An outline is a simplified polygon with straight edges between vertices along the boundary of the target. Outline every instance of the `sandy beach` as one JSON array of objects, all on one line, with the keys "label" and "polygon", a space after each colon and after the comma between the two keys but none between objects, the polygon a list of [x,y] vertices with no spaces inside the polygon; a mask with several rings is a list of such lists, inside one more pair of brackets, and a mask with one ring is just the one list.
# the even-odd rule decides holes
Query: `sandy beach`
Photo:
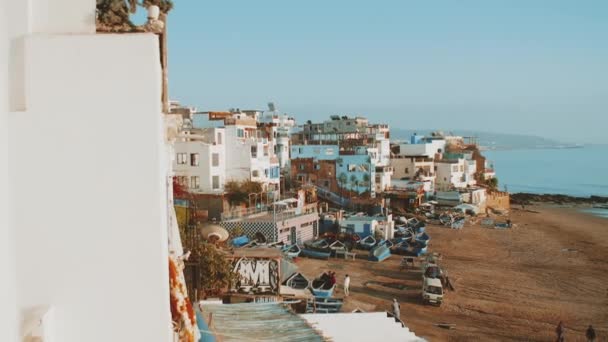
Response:
[{"label": "sandy beach", "polygon": [[[375,263],[360,259],[347,261],[340,259],[325,261],[300,258],[297,262],[302,272],[312,279],[325,269],[337,272],[340,285],[347,272],[351,277],[351,295],[345,301],[344,312],[359,308],[367,311],[389,310],[391,298],[400,300],[402,320],[417,334],[432,341],[502,341],[509,340],[554,341],[556,324],[562,319],[567,329],[566,341],[584,341],[584,331],[590,323],[595,327],[599,341],[608,341],[608,219],[591,216],[571,208],[558,208],[538,205],[513,210],[509,216],[516,226],[508,230],[485,229],[478,224],[468,224],[460,231],[434,226],[426,226],[431,239],[429,251],[443,254],[441,263],[455,287],[455,292],[447,292],[442,307],[424,306],[420,298],[421,276],[419,269],[400,270],[399,266],[401,257],[396,255],[381,263]],[[447,330],[434,326],[440,322],[455,323],[455,329]],[[335,295],[343,296],[341,289]]]}]

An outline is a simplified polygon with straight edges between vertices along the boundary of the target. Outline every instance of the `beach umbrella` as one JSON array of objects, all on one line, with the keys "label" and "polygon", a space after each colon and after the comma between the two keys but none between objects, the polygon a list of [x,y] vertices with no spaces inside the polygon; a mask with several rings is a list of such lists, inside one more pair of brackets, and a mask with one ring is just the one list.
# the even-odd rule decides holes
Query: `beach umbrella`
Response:
[{"label": "beach umbrella", "polygon": [[204,238],[208,240],[212,237],[215,237],[219,242],[223,242],[227,240],[229,238],[229,234],[227,230],[220,226],[216,224],[210,224],[205,224],[200,228],[200,232],[203,237]]}]

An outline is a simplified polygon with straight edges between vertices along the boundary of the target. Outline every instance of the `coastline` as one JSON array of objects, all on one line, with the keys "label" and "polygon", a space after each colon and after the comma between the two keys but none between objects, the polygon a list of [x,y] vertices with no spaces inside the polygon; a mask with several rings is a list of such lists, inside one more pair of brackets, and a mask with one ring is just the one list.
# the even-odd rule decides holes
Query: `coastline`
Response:
[{"label": "coastline", "polygon": [[[608,339],[608,225],[606,219],[578,211],[586,205],[557,205],[553,203],[527,204],[525,211],[515,206],[508,215],[515,227],[505,230],[483,228],[479,223],[467,223],[461,231],[431,225],[427,225],[427,232],[432,238],[429,251],[443,255],[441,263],[450,276],[456,291],[446,293],[444,304],[440,307],[424,306],[420,300],[420,270],[400,270],[400,256],[394,256],[381,263],[372,263],[365,260],[345,261],[335,259],[327,261],[298,259],[300,270],[309,277],[314,277],[322,270],[330,269],[337,272],[340,280],[347,272],[351,277],[351,294],[345,302],[344,311],[360,308],[368,311],[390,309],[391,298],[397,298],[401,304],[402,320],[419,335],[433,341],[519,341],[523,340],[544,341],[556,340],[554,330],[558,321],[563,320],[566,326],[568,340],[583,340],[586,327],[591,323],[596,329],[599,341]],[[447,330],[436,327],[437,322],[455,323],[455,329]]]}]

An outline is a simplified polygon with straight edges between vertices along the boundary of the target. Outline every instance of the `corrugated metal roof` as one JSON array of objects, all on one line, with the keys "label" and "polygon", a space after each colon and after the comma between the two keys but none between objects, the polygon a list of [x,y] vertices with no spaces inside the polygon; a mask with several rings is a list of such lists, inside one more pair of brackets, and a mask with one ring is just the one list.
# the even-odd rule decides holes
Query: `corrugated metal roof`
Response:
[{"label": "corrugated metal roof", "polygon": [[[325,338],[302,318],[290,311],[282,305],[277,303],[267,303],[259,304],[255,303],[237,304],[216,304],[201,302],[197,311],[201,311],[203,317],[209,327],[210,331],[222,341],[226,342],[235,341],[302,342],[326,342],[331,340]],[[208,336],[209,332],[202,332],[203,336]]]}]

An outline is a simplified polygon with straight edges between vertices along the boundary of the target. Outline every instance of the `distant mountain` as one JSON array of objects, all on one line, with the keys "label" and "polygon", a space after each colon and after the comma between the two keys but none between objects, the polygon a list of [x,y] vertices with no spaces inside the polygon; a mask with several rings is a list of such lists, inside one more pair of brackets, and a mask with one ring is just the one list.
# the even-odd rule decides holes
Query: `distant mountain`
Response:
[{"label": "distant mountain", "polygon": [[[476,137],[478,144],[484,149],[498,150],[511,149],[551,148],[571,148],[582,147],[581,145],[564,143],[554,140],[532,135],[511,134],[466,130],[459,130],[447,131],[443,130],[444,134],[449,135],[455,135],[467,137]],[[391,128],[391,141],[399,140],[409,142],[411,136],[415,133],[419,135],[430,135],[430,133],[438,130],[424,129],[417,130],[405,129]]]}]

